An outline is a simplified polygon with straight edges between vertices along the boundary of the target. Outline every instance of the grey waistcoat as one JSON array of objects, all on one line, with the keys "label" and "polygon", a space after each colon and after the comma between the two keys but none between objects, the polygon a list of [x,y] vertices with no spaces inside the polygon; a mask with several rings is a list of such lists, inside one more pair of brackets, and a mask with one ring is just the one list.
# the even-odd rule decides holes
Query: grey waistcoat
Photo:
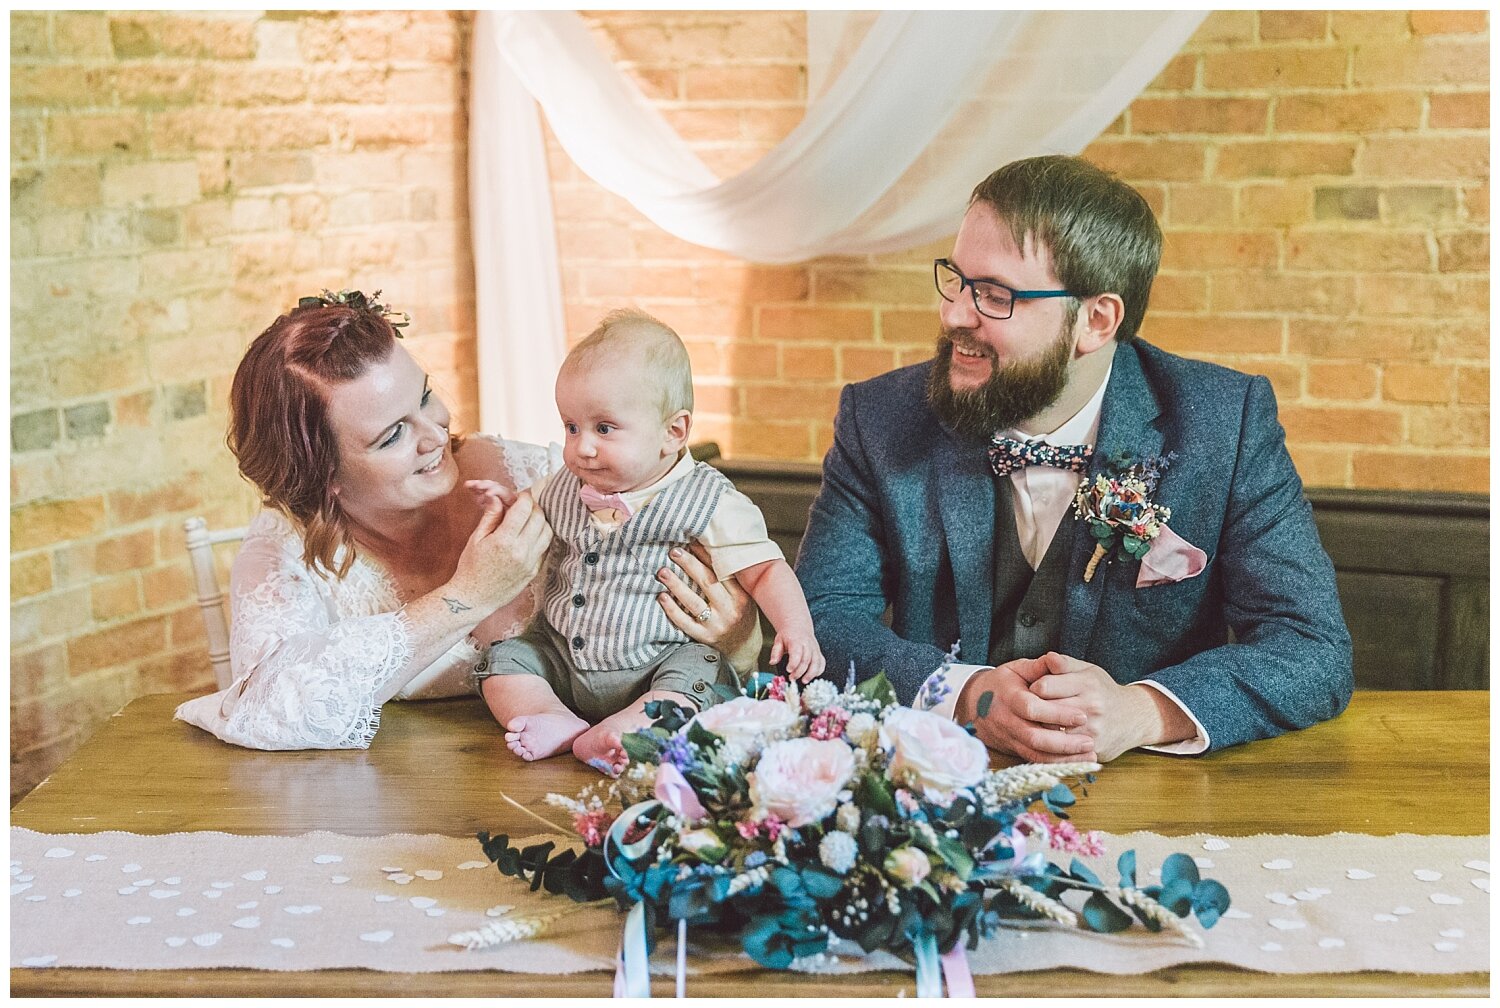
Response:
[{"label": "grey waistcoat", "polygon": [[590,521],[588,509],[579,501],[580,479],[563,468],[543,490],[538,501],[557,539],[568,548],[548,580],[543,605],[547,620],[567,641],[574,666],[586,671],[633,669],[652,661],[664,647],[689,640],[667,620],[655,597],[664,590],[655,575],[660,568],[672,565],[667,552],[674,546],[684,546],[703,533],[730,481],[712,467],[698,461],[691,472],[663,489],[648,505],[611,532],[602,536]]},{"label": "grey waistcoat", "polygon": [[1015,523],[1012,480],[1006,476],[996,478],[995,551],[993,594],[994,601],[988,662],[995,666],[1016,658],[1032,658],[1059,647],[1064,612],[1068,566],[1076,524],[1071,511],[1064,513],[1040,566],[1033,572],[1021,548]]}]

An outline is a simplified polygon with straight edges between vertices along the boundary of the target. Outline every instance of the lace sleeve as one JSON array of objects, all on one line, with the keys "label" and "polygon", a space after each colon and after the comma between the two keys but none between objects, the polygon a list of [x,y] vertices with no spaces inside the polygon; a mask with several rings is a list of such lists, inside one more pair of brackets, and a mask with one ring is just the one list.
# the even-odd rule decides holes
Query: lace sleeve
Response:
[{"label": "lace sleeve", "polygon": [[412,658],[412,632],[392,597],[365,571],[335,585],[312,574],[274,536],[256,535],[253,525],[232,572],[230,649],[234,683],[225,691],[184,704],[178,715],[232,743],[258,749],[367,748],[378,726],[380,703],[400,686]]},{"label": "lace sleeve", "polygon": [[561,447],[557,443],[541,446],[519,441],[494,439],[500,450],[505,471],[511,485],[518,490],[525,490],[562,467]]}]

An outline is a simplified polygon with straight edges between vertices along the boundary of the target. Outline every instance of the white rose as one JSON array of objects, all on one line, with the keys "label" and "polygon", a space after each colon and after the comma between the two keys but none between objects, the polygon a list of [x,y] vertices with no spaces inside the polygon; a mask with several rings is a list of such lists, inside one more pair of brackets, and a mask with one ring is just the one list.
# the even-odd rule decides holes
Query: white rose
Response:
[{"label": "white rose", "polygon": [[919,884],[931,873],[931,862],[924,851],[910,846],[903,846],[889,853],[884,863],[884,869],[889,876],[909,887]]},{"label": "white rose", "polygon": [[842,740],[820,740],[808,738],[797,738],[771,744],[765,748],[753,772],[747,776],[754,810],[758,818],[773,814],[789,826],[796,828],[820,820],[835,810],[844,787],[855,771],[853,752]]},{"label": "white rose", "polygon": [[929,712],[897,707],[887,714],[880,730],[881,745],[892,752],[887,772],[892,781],[925,792],[947,792],[978,785],[988,768],[989,758],[985,745],[950,719]]},{"label": "white rose", "polygon": [[709,707],[696,715],[693,721],[724,740],[750,758],[769,742],[784,736],[794,728],[797,720],[797,713],[785,702],[738,697],[732,700]]}]

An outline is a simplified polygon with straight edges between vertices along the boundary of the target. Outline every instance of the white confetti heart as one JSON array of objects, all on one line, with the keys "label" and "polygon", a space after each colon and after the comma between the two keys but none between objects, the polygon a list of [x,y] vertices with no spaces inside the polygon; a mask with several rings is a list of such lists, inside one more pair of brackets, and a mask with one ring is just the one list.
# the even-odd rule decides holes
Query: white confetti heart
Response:
[{"label": "white confetti heart", "polygon": [[138,864],[133,863],[122,866],[121,872],[129,874],[139,872],[142,870],[142,866]]},{"label": "white confetti heart", "polygon": [[59,847],[54,847],[48,849],[44,854],[44,858],[55,858],[53,859],[67,858],[73,856],[76,852],[70,849]]},{"label": "white confetti heart", "polygon": [[1284,858],[1280,858],[1263,863],[1262,867],[1269,870],[1274,870],[1278,871],[1291,869],[1294,865],[1292,861]]},{"label": "white confetti heart", "polygon": [[425,912],[428,917],[439,917],[444,915],[446,911],[442,908],[428,908]]},{"label": "white confetti heart", "polygon": [[10,867],[10,875],[13,877],[18,876],[22,871],[21,866],[17,863],[13,863]]},{"label": "white confetti heart", "polygon": [[260,918],[256,916],[247,916],[238,919],[232,922],[232,926],[244,929],[251,929],[259,927],[261,922]]},{"label": "white confetti heart", "polygon": [[1445,938],[1458,939],[1465,937],[1465,932],[1461,929],[1456,928],[1444,930],[1439,932],[1440,936]]},{"label": "white confetti heart", "polygon": [[1433,942],[1433,947],[1436,951],[1443,952],[1455,952],[1458,947],[1456,943],[1445,941]]},{"label": "white confetti heart", "polygon": [[1193,859],[1197,867],[1201,869],[1211,869],[1215,867],[1215,862],[1210,858],[1199,856],[1194,856]]},{"label": "white confetti heart", "polygon": [[183,907],[176,910],[176,915],[180,917],[188,917],[196,914],[196,909],[189,907]]},{"label": "white confetti heart", "polygon": [[181,878],[174,876],[163,880],[162,879],[164,885],[173,886],[181,885]]},{"label": "white confetti heart", "polygon": [[256,870],[242,874],[241,878],[250,881],[263,881],[268,875],[267,870]]},{"label": "white confetti heart", "polygon": [[1373,873],[1363,869],[1351,868],[1346,873],[1346,877],[1352,880],[1367,880],[1375,877]]},{"label": "white confetti heart", "polygon": [[222,934],[217,932],[208,932],[203,934],[197,935],[192,938],[194,944],[204,948],[209,947],[218,943],[222,937]]},{"label": "white confetti heart", "polygon": [[414,873],[416,876],[426,880],[433,881],[439,880],[443,878],[443,872],[439,870],[427,869],[421,869]]},{"label": "white confetti heart", "polygon": [[186,944],[188,940],[183,937],[173,936],[165,939],[165,944],[171,947],[180,947]]},{"label": "white confetti heart", "polygon": [[374,943],[383,943],[392,938],[394,933],[389,930],[382,930],[380,931],[364,933],[359,936],[361,940]]},{"label": "white confetti heart", "polygon": [[325,864],[338,863],[343,860],[342,856],[335,854],[318,854],[312,859],[315,864]]},{"label": "white confetti heart", "polygon": [[1432,893],[1429,898],[1435,904],[1450,906],[1463,904],[1463,899],[1459,897],[1444,893]]},{"label": "white confetti heart", "polygon": [[496,905],[486,910],[486,915],[492,917],[498,917],[503,915],[514,909],[514,905]]},{"label": "white confetti heart", "polygon": [[1488,862],[1481,860],[1472,860],[1464,863],[1463,867],[1482,872],[1489,873],[1490,869]]},{"label": "white confetti heart", "polygon": [[[32,887],[32,883],[21,883],[11,885],[9,893],[13,896],[24,892]],[[122,890],[122,894],[127,894]],[[133,892],[132,888],[130,891]]]},{"label": "white confetti heart", "polygon": [[216,889],[212,889],[201,892],[205,898],[214,899],[220,898],[223,894],[223,890]]},{"label": "white confetti heart", "polygon": [[1260,950],[1268,952],[1278,952],[1283,951],[1282,946],[1276,943],[1269,942],[1261,945]]},{"label": "white confetti heart", "polygon": [[180,891],[174,890],[152,889],[149,894],[153,899],[166,899],[175,897],[181,895]]},{"label": "white confetti heart", "polygon": [[36,877],[32,874],[23,874],[15,876],[17,882],[33,882]]},{"label": "white confetti heart", "polygon": [[1310,886],[1305,890],[1318,896],[1330,895],[1332,891],[1328,889],[1312,886]]},{"label": "white confetti heart", "polygon": [[258,905],[258,901],[251,900],[236,905],[236,909],[247,910],[256,908]]},{"label": "white confetti heart", "polygon": [[1292,894],[1294,899],[1300,901],[1314,901],[1320,898],[1320,894],[1309,890],[1301,890]]},{"label": "white confetti heart", "polygon": [[320,911],[322,907],[315,905],[297,905],[293,906],[288,906],[283,908],[285,912],[297,915],[303,915],[315,913]]},{"label": "white confetti heart", "polygon": [[35,902],[45,901],[47,897],[45,895],[38,894],[25,897],[26,901]]},{"label": "white confetti heart", "polygon": [[1470,879],[1471,885],[1487,893],[1490,891],[1489,880],[1486,876],[1479,878]]},{"label": "white confetti heart", "polygon": [[1415,912],[1414,909],[1404,905],[1393,908],[1391,912],[1396,915],[1401,916],[1409,915]]},{"label": "white confetti heart", "polygon": [[91,862],[96,862],[98,861],[107,860],[107,856],[100,854],[93,854],[86,857],[84,861]]},{"label": "white confetti heart", "polygon": [[1344,940],[1336,937],[1326,937],[1318,941],[1318,947],[1327,949],[1341,948],[1345,946]]},{"label": "white confetti heart", "polygon": [[1443,876],[1441,872],[1428,869],[1414,869],[1412,873],[1418,880],[1431,882],[1441,880]]},{"label": "white confetti heart", "polygon": [[413,881],[414,876],[402,873],[389,875],[387,880],[399,885],[405,885]]},{"label": "white confetti heart", "polygon": [[489,862],[483,861],[472,860],[463,862],[457,866],[457,870],[472,870],[485,868],[489,866]]},{"label": "white confetti heart", "polygon": [[403,869],[399,867],[394,867],[386,866],[381,869],[382,872],[387,873],[397,873],[403,871]]},{"label": "white confetti heart", "polygon": [[1384,913],[1374,914],[1373,919],[1378,922],[1399,922],[1399,918],[1393,915]]},{"label": "white confetti heart", "polygon": [[76,897],[82,894],[81,890],[74,888],[66,889],[62,894],[63,896],[69,898]]},{"label": "white confetti heart", "polygon": [[[131,895],[138,891],[137,887],[131,886],[118,888],[117,892],[122,895]],[[13,886],[13,894],[16,890]]]},{"label": "white confetti heart", "polygon": [[264,895],[275,895],[280,893],[283,891],[283,887],[278,885],[268,885],[263,888]]},{"label": "white confetti heart", "polygon": [[379,894],[374,897],[374,901],[384,903],[397,901],[397,896],[386,894]]},{"label": "white confetti heart", "polygon": [[132,881],[131,885],[144,888],[155,884],[155,879],[147,878]]},{"label": "white confetti heart", "polygon": [[335,885],[341,885],[350,881],[350,877],[342,875],[337,875],[330,877],[329,882]]},{"label": "white confetti heart", "polygon": [[1307,926],[1305,921],[1293,919],[1285,919],[1273,918],[1268,921],[1269,924],[1279,930],[1293,930],[1305,928]]},{"label": "white confetti heart", "polygon": [[1215,837],[1210,837],[1203,842],[1203,849],[1210,851],[1220,851],[1229,849],[1230,845],[1225,840]]},{"label": "white confetti heart", "polygon": [[147,916],[135,916],[126,920],[127,925],[139,925],[151,923],[152,918]]},{"label": "white confetti heart", "polygon": [[1238,908],[1231,907],[1223,912],[1222,917],[1228,919],[1251,919],[1252,915]]},{"label": "white confetti heart", "polygon": [[29,967],[44,967],[56,962],[58,957],[55,955],[46,955],[44,956],[31,957],[21,960],[21,965]]},{"label": "white confetti heart", "polygon": [[1268,893],[1266,898],[1270,901],[1279,905],[1286,906],[1295,906],[1297,902],[1295,898],[1287,894],[1279,892]]},{"label": "white confetti heart", "polygon": [[224,881],[215,881],[210,884],[212,888],[220,890],[231,888],[234,886],[234,882]]},{"label": "white confetti heart", "polygon": [[276,938],[271,940],[270,944],[283,948],[291,948],[295,946],[295,942],[291,939],[282,937],[284,938]]},{"label": "white confetti heart", "polygon": [[422,909],[436,905],[436,900],[429,897],[412,897],[409,901],[411,905],[417,908]]}]

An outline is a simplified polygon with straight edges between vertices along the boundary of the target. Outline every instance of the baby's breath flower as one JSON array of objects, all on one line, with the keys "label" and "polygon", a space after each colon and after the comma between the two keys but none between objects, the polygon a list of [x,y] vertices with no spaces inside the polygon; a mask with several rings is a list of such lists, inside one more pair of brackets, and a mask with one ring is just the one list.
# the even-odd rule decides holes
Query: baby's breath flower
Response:
[{"label": "baby's breath flower", "polygon": [[860,823],[860,809],[852,803],[847,802],[840,805],[837,811],[835,822],[839,830],[852,834],[857,831]]},{"label": "baby's breath flower", "polygon": [[809,714],[816,715],[832,704],[838,699],[839,693],[834,684],[825,679],[818,679],[807,684],[802,693],[802,702],[803,706]]},{"label": "baby's breath flower", "polygon": [[862,711],[852,715],[845,726],[845,734],[851,743],[858,748],[865,747],[875,739],[877,735],[878,724],[873,715],[867,712]]},{"label": "baby's breath flower", "polygon": [[836,830],[825,834],[819,844],[819,857],[822,864],[840,875],[848,873],[855,865],[858,855],[858,847],[854,837],[847,832]]}]

